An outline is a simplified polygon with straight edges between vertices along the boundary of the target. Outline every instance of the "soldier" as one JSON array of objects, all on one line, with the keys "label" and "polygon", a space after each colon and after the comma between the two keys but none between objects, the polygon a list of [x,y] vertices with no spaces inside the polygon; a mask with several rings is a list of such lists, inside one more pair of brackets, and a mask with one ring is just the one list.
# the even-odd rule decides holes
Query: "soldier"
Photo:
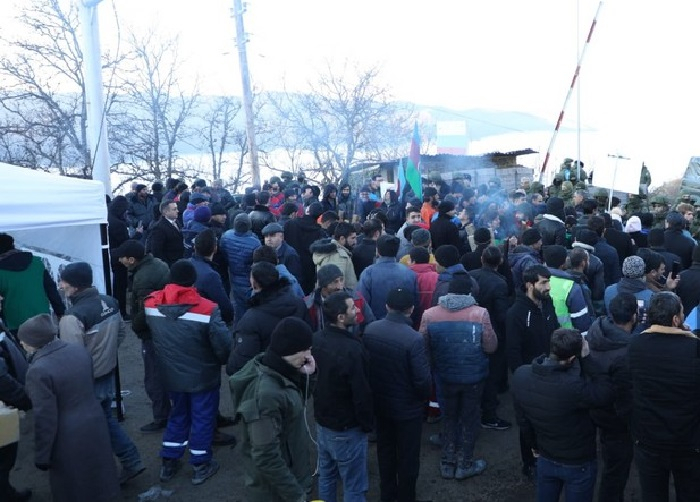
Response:
[{"label": "soldier", "polygon": [[553,180],[553,184],[548,187],[548,197],[559,197],[560,195],[561,189],[564,179],[561,173],[558,173]]},{"label": "soldier", "polygon": [[650,201],[651,207],[651,211],[654,215],[654,227],[659,228],[665,228],[665,219],[669,209],[669,204],[668,197],[664,195],[657,195],[652,197]]},{"label": "soldier", "polygon": [[628,214],[632,214],[640,212],[643,210],[643,201],[641,196],[637,194],[630,194],[627,202],[625,206],[625,209]]},{"label": "soldier", "polygon": [[530,178],[526,177],[522,177],[521,180],[520,184],[520,188],[526,192],[526,194],[530,194],[531,192],[531,182]]},{"label": "soldier", "polygon": [[561,189],[559,193],[559,197],[564,201],[565,206],[569,206],[573,204],[573,200],[574,190],[573,185],[571,181],[566,180],[562,182]]}]

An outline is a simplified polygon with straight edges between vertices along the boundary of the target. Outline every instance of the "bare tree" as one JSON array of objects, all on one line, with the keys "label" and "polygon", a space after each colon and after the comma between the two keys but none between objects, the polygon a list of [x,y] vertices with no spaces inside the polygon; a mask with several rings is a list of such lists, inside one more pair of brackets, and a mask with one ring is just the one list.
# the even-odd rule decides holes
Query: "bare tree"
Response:
[{"label": "bare tree", "polygon": [[227,161],[226,154],[236,140],[237,129],[235,121],[242,107],[241,102],[232,97],[225,96],[215,98],[203,117],[204,125],[199,132],[203,147],[207,150],[211,159],[211,173],[213,179],[221,179],[223,166]]},{"label": "bare tree", "polygon": [[120,88],[122,92],[115,96],[113,120],[116,126],[111,129],[111,141],[118,159],[117,172],[126,176],[134,175],[135,169],[142,178],[161,179],[184,174],[188,164],[179,158],[179,150],[194,132],[188,129],[188,122],[192,117],[199,95],[196,82],[186,91],[180,83],[181,60],[178,55],[178,38],[162,39],[152,31],[141,37],[130,35],[130,58],[121,74]]},{"label": "bare tree", "polygon": [[[75,3],[56,0],[30,0],[17,20],[25,27],[21,37],[9,39],[0,36],[0,42],[4,47],[5,56],[0,59],[0,77],[3,83],[0,93],[0,112],[7,118],[0,126],[0,133],[6,146],[0,152],[6,160],[23,162],[31,167],[58,171],[62,174],[77,175],[88,178],[92,176],[92,162],[90,150],[87,146],[87,125],[85,85],[82,67],[83,57],[78,39],[78,13]],[[112,73],[119,62],[121,56],[113,57],[108,54],[103,58],[103,69]]]},{"label": "bare tree", "polygon": [[284,93],[270,99],[278,118],[279,143],[293,157],[299,146],[313,157],[313,166],[306,169],[307,177],[323,183],[336,182],[345,177],[351,166],[360,161],[381,160],[392,154],[398,145],[410,137],[412,110],[408,107],[392,101],[391,89],[381,83],[379,67],[375,66],[365,68],[346,62],[340,71],[334,69],[328,64],[324,72],[314,81],[309,83],[308,93],[302,94]]}]

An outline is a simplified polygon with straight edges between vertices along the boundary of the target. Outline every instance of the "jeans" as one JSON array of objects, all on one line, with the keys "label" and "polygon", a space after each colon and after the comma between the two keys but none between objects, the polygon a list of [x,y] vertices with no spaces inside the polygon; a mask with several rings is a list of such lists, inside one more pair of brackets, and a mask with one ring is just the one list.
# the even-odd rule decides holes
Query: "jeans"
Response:
[{"label": "jeans", "polygon": [[377,416],[376,422],[378,467],[380,476],[380,497],[383,502],[415,502],[416,482],[419,475],[421,435],[423,418],[419,417],[415,419],[399,420]]},{"label": "jeans", "polygon": [[188,444],[190,451],[190,464],[197,465],[210,462],[212,458],[212,451],[211,446],[215,431],[219,402],[219,388],[195,393],[171,392],[172,408],[162,442],[161,457],[169,459],[178,459],[182,457]]},{"label": "jeans", "polygon": [[562,490],[564,490],[566,502],[592,502],[594,493],[597,473],[597,461],[593,460],[577,465],[568,465],[553,461],[540,456],[537,463],[537,502],[559,502]]},{"label": "jeans", "polygon": [[369,487],[367,460],[368,454],[368,442],[367,435],[358,428],[349,429],[344,431],[334,431],[317,424],[317,432],[319,459],[319,493],[318,498],[326,502],[337,502],[337,483],[339,476],[342,481],[344,498],[344,502],[364,502],[366,493]]},{"label": "jeans", "polygon": [[115,394],[114,387],[114,372],[110,373],[94,380],[95,395],[100,403],[107,420],[111,446],[114,453],[119,460],[124,470],[138,470],[143,466],[138,449],[115,418],[111,408],[113,398]]},{"label": "jeans", "polygon": [[155,356],[155,351],[152,340],[142,340],[142,354],[144,365],[144,386],[147,394],[152,403],[153,420],[157,421],[167,421],[170,411],[170,400],[159,373]]},{"label": "jeans", "polygon": [[602,474],[598,494],[598,502],[623,502],[625,488],[628,479],[633,458],[633,441],[629,431],[612,431],[600,428],[600,439],[603,464]]},{"label": "jeans", "polygon": [[484,380],[475,384],[456,384],[441,382],[440,386],[442,395],[441,406],[443,415],[442,424],[443,444],[442,448],[441,463],[467,462],[472,460],[475,443],[480,427],[480,406],[484,384]]},{"label": "jeans", "polygon": [[669,502],[669,474],[673,475],[676,497],[676,502],[684,502],[697,501],[700,490],[700,453],[687,451],[679,452],[655,451],[636,444],[634,454],[640,481],[643,502]]},{"label": "jeans", "polygon": [[232,292],[234,312],[234,322],[238,323],[245,313],[247,309],[247,303],[250,298],[252,290],[247,279],[246,285],[239,282],[232,281]]}]

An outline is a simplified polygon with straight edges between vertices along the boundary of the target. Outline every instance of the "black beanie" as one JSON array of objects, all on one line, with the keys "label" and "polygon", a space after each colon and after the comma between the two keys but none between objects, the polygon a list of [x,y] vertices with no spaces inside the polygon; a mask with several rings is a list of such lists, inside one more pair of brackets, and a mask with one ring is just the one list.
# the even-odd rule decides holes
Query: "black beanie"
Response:
[{"label": "black beanie", "polygon": [[180,259],[171,266],[168,283],[173,283],[185,287],[189,287],[193,286],[197,278],[196,270],[192,262],[186,259]]},{"label": "black beanie", "polygon": [[560,245],[551,245],[544,248],[543,255],[546,266],[559,269],[566,261],[567,255],[567,251],[565,247]]},{"label": "black beanie", "polygon": [[84,289],[92,286],[93,276],[92,270],[89,264],[85,262],[77,262],[75,263],[71,263],[66,266],[60,274],[60,279],[71,286],[80,289]]},{"label": "black beanie", "polygon": [[273,330],[267,350],[281,356],[288,356],[310,349],[312,345],[312,329],[307,323],[296,317],[288,317],[281,320]]},{"label": "black beanie", "polygon": [[340,277],[344,277],[344,275],[340,268],[336,264],[329,263],[319,268],[317,272],[317,282],[319,288],[323,288],[327,286],[334,281]]},{"label": "black beanie", "polygon": [[434,253],[435,259],[438,264],[446,268],[458,264],[460,259],[459,250],[453,245],[441,245],[436,249]]}]

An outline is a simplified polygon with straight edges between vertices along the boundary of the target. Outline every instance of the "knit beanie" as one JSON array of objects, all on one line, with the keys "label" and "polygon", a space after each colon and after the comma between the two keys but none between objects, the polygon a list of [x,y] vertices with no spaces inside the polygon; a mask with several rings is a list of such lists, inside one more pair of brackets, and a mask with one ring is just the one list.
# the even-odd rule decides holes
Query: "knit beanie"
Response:
[{"label": "knit beanie", "polygon": [[270,342],[267,351],[271,352],[283,357],[293,355],[299,352],[307,350],[311,348],[313,339],[311,327],[304,321],[296,317],[288,317],[281,320],[274,329],[271,335]]},{"label": "knit beanie", "polygon": [[404,312],[414,305],[414,294],[405,288],[396,288],[389,291],[386,302],[387,307],[393,310]]},{"label": "knit beanie", "polygon": [[18,332],[18,338],[28,346],[38,349],[54,340],[57,333],[57,328],[53,321],[52,317],[48,314],[40,314],[30,318],[20,325]]},{"label": "knit beanie", "polygon": [[544,247],[543,255],[546,266],[558,269],[566,262],[567,255],[567,251],[565,247],[560,245],[552,245]]},{"label": "knit beanie", "polygon": [[448,200],[443,200],[445,201],[440,202],[438,206],[438,212],[441,214],[445,214],[455,209],[455,203]]},{"label": "knit beanie", "polygon": [[411,243],[415,246],[426,246],[430,242],[431,236],[429,231],[422,228],[418,228],[412,232],[411,237]]},{"label": "knit beanie", "polygon": [[527,246],[531,246],[542,240],[541,232],[536,228],[529,228],[523,232],[522,241],[523,245]]},{"label": "knit beanie", "polygon": [[565,220],[564,205],[565,205],[563,199],[556,197],[550,197],[546,204],[546,213],[551,214],[563,221]]},{"label": "knit beanie", "polygon": [[[215,203],[210,206],[207,207],[210,211],[212,216],[217,215],[226,215],[227,213],[225,208],[223,204],[219,203]],[[195,218],[196,220],[196,216],[195,214]]]},{"label": "knit beanie", "polygon": [[234,230],[239,233],[245,233],[251,230],[251,221],[249,215],[246,213],[239,213],[234,219]]},{"label": "knit beanie", "polygon": [[338,277],[343,277],[343,273],[337,265],[333,264],[327,264],[319,268],[317,272],[317,282],[319,288],[323,288],[335,281]]},{"label": "knit beanie", "polygon": [[180,286],[189,287],[193,286],[197,278],[196,270],[192,262],[186,259],[180,259],[173,264],[170,268],[168,283],[173,283]]},{"label": "knit beanie", "polygon": [[481,228],[475,229],[474,234],[474,240],[476,244],[488,244],[491,240],[491,234],[488,228]]},{"label": "knit beanie", "polygon": [[82,289],[92,286],[93,276],[92,270],[89,264],[85,262],[77,262],[75,263],[69,263],[60,274],[60,279],[75,288]]},{"label": "knit beanie", "polygon": [[645,264],[643,259],[638,256],[634,255],[628,257],[624,259],[622,267],[622,273],[624,277],[629,278],[636,279],[640,279],[644,277],[645,273]]},{"label": "knit beanie", "polygon": [[442,245],[435,250],[434,255],[436,260],[438,264],[446,268],[458,264],[460,259],[459,250],[453,245]]},{"label": "knit beanie", "polygon": [[206,223],[210,221],[212,214],[211,209],[207,206],[199,206],[194,210],[193,217],[194,221],[201,223]]}]

